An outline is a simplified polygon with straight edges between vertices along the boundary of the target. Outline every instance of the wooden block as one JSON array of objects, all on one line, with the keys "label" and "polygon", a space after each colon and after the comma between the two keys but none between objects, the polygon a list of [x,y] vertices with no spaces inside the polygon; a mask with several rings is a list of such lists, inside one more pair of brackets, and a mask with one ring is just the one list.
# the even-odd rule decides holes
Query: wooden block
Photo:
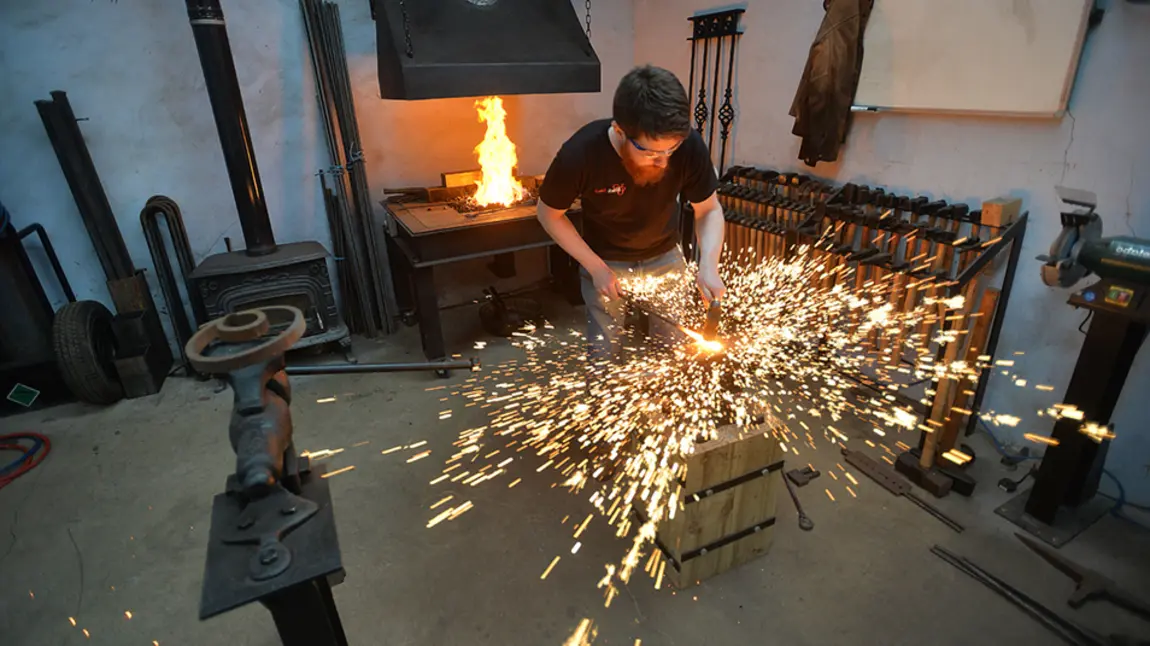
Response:
[{"label": "wooden block", "polygon": [[1022,202],[1021,198],[996,198],[982,203],[982,224],[997,227],[1004,227],[1014,222],[1021,213]]},{"label": "wooden block", "polygon": [[777,423],[742,429],[734,426],[720,428],[716,439],[699,445],[687,460],[680,508],[672,520],[665,521],[658,529],[658,541],[669,561],[665,567],[665,576],[677,587],[684,588],[737,566],[766,552],[771,544],[776,505],[784,465],[782,448],[774,434],[778,427]]},{"label": "wooden block", "polygon": [[[998,198],[982,203],[982,224],[997,227],[1004,227],[1014,222],[1021,213],[1022,200],[1018,198]],[[996,270],[1007,263],[1008,250],[1004,249],[998,256],[991,261],[990,265],[992,269]],[[992,230],[991,237],[1001,234],[1001,230]]]},{"label": "wooden block", "polygon": [[[980,316],[972,323],[965,359],[968,365],[975,365],[979,356],[985,353],[990,329],[1000,293],[997,288],[987,287],[983,293],[978,310]],[[956,447],[959,432],[965,425],[968,416],[953,409],[956,407],[964,410],[968,408],[973,397],[970,393],[977,385],[965,382],[960,387],[951,405],[952,409],[944,426],[939,442],[938,450],[942,454]]]}]

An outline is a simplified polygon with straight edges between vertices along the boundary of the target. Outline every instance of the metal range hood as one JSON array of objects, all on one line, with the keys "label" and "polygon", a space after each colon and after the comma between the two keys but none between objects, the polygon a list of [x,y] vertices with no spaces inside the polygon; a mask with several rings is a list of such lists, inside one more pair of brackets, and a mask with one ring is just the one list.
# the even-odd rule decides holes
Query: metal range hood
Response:
[{"label": "metal range hood", "polygon": [[584,25],[569,0],[374,0],[377,38],[378,72],[381,98],[405,100],[516,94],[595,92],[600,90],[600,62],[584,30]]}]

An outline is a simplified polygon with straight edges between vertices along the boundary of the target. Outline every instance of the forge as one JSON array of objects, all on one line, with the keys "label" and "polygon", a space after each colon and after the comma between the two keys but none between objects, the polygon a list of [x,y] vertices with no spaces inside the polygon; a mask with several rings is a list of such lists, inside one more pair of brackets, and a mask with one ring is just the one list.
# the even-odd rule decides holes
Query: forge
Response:
[{"label": "forge", "polygon": [[[475,100],[478,119],[486,124],[484,138],[472,149],[480,168],[476,170],[441,173],[441,186],[384,189],[390,196],[382,202],[395,266],[397,296],[401,310],[412,312],[419,322],[424,354],[430,361],[446,357],[434,273],[436,266],[490,256],[496,258],[487,266],[496,277],[505,278],[515,275],[514,252],[550,246],[548,270],[555,283],[571,302],[578,302],[577,265],[553,241],[536,219],[537,190],[544,177],[517,174],[517,148],[506,132],[506,114],[501,97],[493,96]],[[576,204],[568,214],[577,228],[581,226],[581,212]]]}]

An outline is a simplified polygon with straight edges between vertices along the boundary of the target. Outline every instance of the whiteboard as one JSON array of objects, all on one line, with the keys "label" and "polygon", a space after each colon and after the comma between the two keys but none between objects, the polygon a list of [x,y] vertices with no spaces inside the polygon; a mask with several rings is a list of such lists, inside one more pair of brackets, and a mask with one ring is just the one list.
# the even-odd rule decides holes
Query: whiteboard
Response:
[{"label": "whiteboard", "polygon": [[854,104],[873,108],[915,111],[971,112],[1032,116],[1061,116],[1067,105],[1093,0],[876,0],[865,31],[863,61]]}]

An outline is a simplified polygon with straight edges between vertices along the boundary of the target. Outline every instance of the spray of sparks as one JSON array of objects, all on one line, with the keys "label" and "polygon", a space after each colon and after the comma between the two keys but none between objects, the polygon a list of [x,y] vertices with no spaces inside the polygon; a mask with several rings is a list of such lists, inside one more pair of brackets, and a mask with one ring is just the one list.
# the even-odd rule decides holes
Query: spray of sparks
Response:
[{"label": "spray of sparks", "polygon": [[[441,476],[431,482],[475,485],[510,476],[515,461],[526,453],[543,462],[535,470],[555,472],[558,484],[575,493],[590,491],[589,499],[619,537],[631,537],[629,549],[617,563],[608,564],[600,584],[610,603],[619,582],[625,583],[650,554],[658,526],[681,509],[686,461],[698,443],[715,439],[720,428],[732,426],[748,433],[774,432],[783,446],[815,442],[807,424],[803,438],[780,423],[798,413],[823,420],[823,438],[840,445],[849,439],[834,424],[849,414],[870,421],[881,436],[884,428],[915,430],[919,416],[893,396],[856,396],[855,379],[888,379],[893,371],[918,379],[977,379],[977,367],[958,362],[936,366],[929,344],[955,338],[946,321],[963,308],[963,298],[942,299],[940,287],[930,279],[899,287],[926,291],[918,306],[902,311],[895,307],[894,278],[868,280],[857,290],[852,267],[804,246],[791,259],[759,259],[747,254],[729,255],[723,264],[727,291],[718,338],[705,340],[699,332],[706,316],[694,283],[695,267],[658,277],[624,276],[620,281],[633,306],[677,326],[680,338],[655,342],[627,334],[619,359],[592,363],[585,358],[585,338],[577,331],[559,331],[549,325],[517,332],[514,342],[525,351],[526,359],[470,378],[460,394],[489,413],[485,424],[462,432]],[[470,502],[436,509],[430,526],[456,516],[472,506]],[[642,568],[661,580],[660,566]],[[576,540],[590,521],[590,516],[577,527]],[[543,574],[544,579],[559,560],[554,559]]]},{"label": "spray of sparks", "polygon": [[[914,411],[915,400],[901,392],[928,381],[927,398],[944,388],[970,396],[983,370],[1013,366],[1013,361],[990,363],[991,357],[944,351],[948,344],[960,344],[977,313],[970,306],[973,295],[947,296],[948,283],[935,278],[876,271],[858,276],[859,267],[811,247],[800,247],[792,257],[762,259],[747,251],[725,255],[723,313],[717,339],[701,336],[706,310],[696,293],[695,267],[659,277],[627,276],[620,279],[632,307],[677,326],[679,338],[656,342],[628,332],[618,360],[589,362],[582,333],[546,325],[517,332],[513,338],[526,357],[471,377],[458,393],[487,413],[485,424],[462,431],[442,474],[430,482],[475,486],[506,477],[516,487],[515,462],[530,455],[535,471],[555,473],[555,485],[586,496],[617,536],[631,539],[623,557],[607,565],[600,581],[608,606],[640,566],[661,587],[666,563],[654,545],[658,528],[682,510],[687,461],[699,443],[715,439],[724,427],[745,435],[769,433],[789,453],[804,444],[816,449],[815,435],[842,447],[851,439],[835,425],[848,416],[869,423],[874,435],[906,451],[910,447],[887,433],[940,430],[939,415]],[[428,527],[454,519],[474,506],[447,496],[435,503]],[[980,414],[988,424],[1016,426],[1020,418],[991,411]],[[1114,437],[1106,428],[1084,422],[1082,432],[1098,442]],[[594,633],[586,620],[567,643],[584,644]],[[839,465],[847,494],[855,498],[859,481]],[[973,458],[953,448],[939,456],[961,466]],[[1081,411],[1058,404],[1046,414],[1081,419]],[[575,524],[572,555],[594,514]],[[972,412],[956,405],[943,411],[943,419]],[[546,579],[561,560],[555,555],[539,578]],[[1056,444],[1049,438],[1026,436],[1037,443]],[[1026,379],[1011,377],[1015,386],[1026,387]],[[799,417],[817,421],[814,430]]]}]

